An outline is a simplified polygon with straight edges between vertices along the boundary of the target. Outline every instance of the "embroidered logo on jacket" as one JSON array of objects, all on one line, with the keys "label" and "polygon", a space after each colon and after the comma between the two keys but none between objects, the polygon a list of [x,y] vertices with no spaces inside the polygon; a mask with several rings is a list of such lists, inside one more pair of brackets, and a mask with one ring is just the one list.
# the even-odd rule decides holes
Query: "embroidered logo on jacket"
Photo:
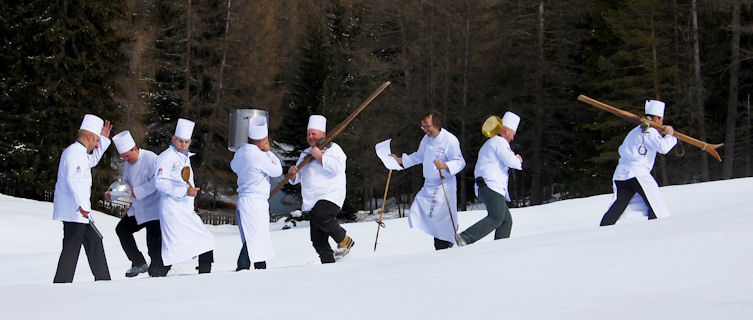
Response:
[{"label": "embroidered logo on jacket", "polygon": [[163,172],[163,169],[161,168],[159,168],[157,174],[159,176],[161,176]]},{"label": "embroidered logo on jacket", "polygon": [[81,172],[81,167],[79,166],[77,166],[75,172],[77,173],[75,174],[80,174]]}]

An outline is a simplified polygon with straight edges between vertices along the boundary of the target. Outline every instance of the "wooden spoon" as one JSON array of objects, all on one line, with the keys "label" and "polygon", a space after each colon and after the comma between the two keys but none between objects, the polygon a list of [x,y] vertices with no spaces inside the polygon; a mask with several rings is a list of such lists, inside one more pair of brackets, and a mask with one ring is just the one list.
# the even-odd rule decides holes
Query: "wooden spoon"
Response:
[{"label": "wooden spoon", "polygon": [[183,180],[188,184],[190,188],[193,188],[192,184],[189,181],[191,174],[191,170],[189,166],[185,166],[181,171],[181,175]]}]

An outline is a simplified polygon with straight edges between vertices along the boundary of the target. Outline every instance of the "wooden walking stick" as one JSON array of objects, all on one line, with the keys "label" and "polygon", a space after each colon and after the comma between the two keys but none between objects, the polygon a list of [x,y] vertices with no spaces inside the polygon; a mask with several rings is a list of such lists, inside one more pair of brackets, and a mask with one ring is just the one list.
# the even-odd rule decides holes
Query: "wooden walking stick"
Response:
[{"label": "wooden walking stick", "polygon": [[[388,81],[382,84],[350,115],[344,120],[336,126],[332,133],[327,135],[323,142],[322,142],[316,146],[321,149],[328,145],[334,138],[336,136],[344,130],[355,117],[387,87],[391,83]],[[288,174],[278,186],[270,193],[270,197],[280,190],[291,178],[293,174]],[[298,171],[314,158],[309,153],[298,166]]]},{"label": "wooden walking stick", "polygon": [[383,199],[382,207],[381,207],[379,219],[375,222],[378,224],[375,241],[374,247],[374,251],[376,251],[378,239],[380,228],[386,227],[382,220],[383,215],[386,201],[386,197],[388,193],[388,190],[390,182],[391,174],[393,170],[389,170],[388,176],[385,188]]},{"label": "wooden walking stick", "polygon": [[[639,123],[647,123],[661,132],[666,128],[662,125],[648,119],[640,117],[632,113],[611,106],[583,95],[579,95],[578,100],[614,114],[632,122]],[[695,146],[708,153],[720,162],[723,160],[715,149],[716,149],[724,145],[724,143],[718,144],[709,144],[676,131],[672,134],[680,140]]]},{"label": "wooden walking stick", "polygon": [[441,169],[437,168],[439,172],[441,184],[445,197],[453,228],[456,240],[458,236],[457,232],[457,228],[455,224],[454,219],[452,215],[452,211],[448,196],[443,182],[444,178],[441,172]]}]

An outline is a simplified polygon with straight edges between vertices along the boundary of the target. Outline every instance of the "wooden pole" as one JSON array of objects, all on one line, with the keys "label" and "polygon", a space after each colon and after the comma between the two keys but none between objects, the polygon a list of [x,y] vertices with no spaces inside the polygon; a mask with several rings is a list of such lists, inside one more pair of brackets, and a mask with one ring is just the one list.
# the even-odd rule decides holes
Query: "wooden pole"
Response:
[{"label": "wooden pole", "polygon": [[378,225],[376,235],[374,247],[374,251],[376,251],[378,239],[380,228],[386,227],[382,221],[386,200],[387,195],[391,177],[391,174],[393,170],[389,170],[388,176],[385,188],[383,199],[382,207],[381,207],[379,219],[376,221]]},{"label": "wooden pole", "polygon": [[[328,145],[334,138],[336,136],[344,130],[355,117],[387,87],[390,83],[388,80],[381,85],[350,115],[344,120],[333,130],[331,134],[328,134],[325,140],[317,146],[321,149]],[[276,188],[270,193],[270,197],[280,190],[291,178],[293,174],[288,174]],[[309,153],[298,166],[298,171],[314,158]]]},{"label": "wooden pole", "polygon": [[448,208],[449,213],[451,220],[452,225],[454,232],[454,233],[456,240],[458,235],[457,233],[457,229],[456,225],[454,221],[454,217],[452,215],[452,210],[446,190],[446,189],[443,182],[444,178],[441,172],[441,169],[438,168],[441,183],[442,187],[445,197]]},{"label": "wooden pole", "polygon": [[[632,122],[639,123],[647,123],[661,132],[665,130],[665,126],[645,118],[642,118],[632,113],[611,106],[599,101],[590,98],[584,95],[579,95],[578,100],[596,107],[614,114]],[[722,160],[716,149],[724,145],[724,143],[718,144],[709,144],[676,131],[672,134],[680,140],[695,146],[708,153],[721,162]]]}]

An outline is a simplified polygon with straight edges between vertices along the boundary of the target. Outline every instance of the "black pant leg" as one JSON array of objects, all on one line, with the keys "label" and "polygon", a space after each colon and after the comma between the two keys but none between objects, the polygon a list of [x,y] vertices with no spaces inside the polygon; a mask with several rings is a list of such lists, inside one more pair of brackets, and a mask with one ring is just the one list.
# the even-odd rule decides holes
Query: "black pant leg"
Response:
[{"label": "black pant leg", "polygon": [[115,229],[123,249],[127,257],[131,262],[131,266],[134,267],[140,266],[146,263],[146,261],[143,255],[138,248],[135,240],[133,234],[144,227],[138,225],[135,217],[128,216],[126,215],[120,220]]},{"label": "black pant leg", "polygon": [[319,200],[315,205],[310,212],[310,216],[312,224],[316,224],[321,230],[338,243],[340,243],[345,238],[346,232],[339,224],[336,218],[337,214],[340,210],[340,207],[330,201],[324,200]]},{"label": "black pant leg", "polygon": [[86,223],[86,230],[83,242],[83,246],[86,253],[90,268],[95,279],[95,281],[102,280],[111,280],[110,275],[102,240],[90,225]]},{"label": "black pant leg", "polygon": [[211,250],[206,252],[199,255],[198,259],[199,265],[197,268],[199,273],[207,273],[211,272],[211,265],[213,261],[214,263],[213,254],[213,250]]},{"label": "black pant leg", "polygon": [[53,282],[56,283],[71,283],[74,275],[81,247],[84,240],[84,236],[86,231],[86,224],[71,222],[63,222],[63,235],[62,248],[57,267],[56,273]]},{"label": "black pant leg", "polygon": [[331,247],[328,241],[328,235],[316,224],[312,217],[310,228],[310,238],[313,246],[315,250],[318,254],[320,258],[321,263],[331,263],[335,262],[334,256],[334,252]]},{"label": "black pant leg", "polygon": [[148,254],[151,260],[150,265],[150,269],[160,268],[164,267],[163,261],[161,257],[161,247],[162,245],[160,224],[159,220],[154,220],[142,224],[146,229],[146,242],[148,250]]},{"label": "black pant leg", "polygon": [[244,241],[237,260],[237,266],[236,271],[245,270],[251,269],[250,268],[251,264],[250,258],[248,252],[247,243]]},{"label": "black pant leg", "polygon": [[436,238],[434,238],[434,244],[435,250],[440,250],[450,248],[453,246],[453,243],[448,241],[443,240]]},{"label": "black pant leg", "polygon": [[623,181],[614,181],[617,191],[617,198],[604,215],[601,221],[600,226],[614,225],[627,207],[631,199],[636,192],[631,181],[637,182],[637,178],[633,178]]},{"label": "black pant leg", "polygon": [[645,192],[641,186],[637,179],[634,179],[633,184],[633,189],[641,195],[641,196],[644,200],[649,210],[648,214],[648,218],[649,220],[657,218],[651,205],[646,196]]}]

